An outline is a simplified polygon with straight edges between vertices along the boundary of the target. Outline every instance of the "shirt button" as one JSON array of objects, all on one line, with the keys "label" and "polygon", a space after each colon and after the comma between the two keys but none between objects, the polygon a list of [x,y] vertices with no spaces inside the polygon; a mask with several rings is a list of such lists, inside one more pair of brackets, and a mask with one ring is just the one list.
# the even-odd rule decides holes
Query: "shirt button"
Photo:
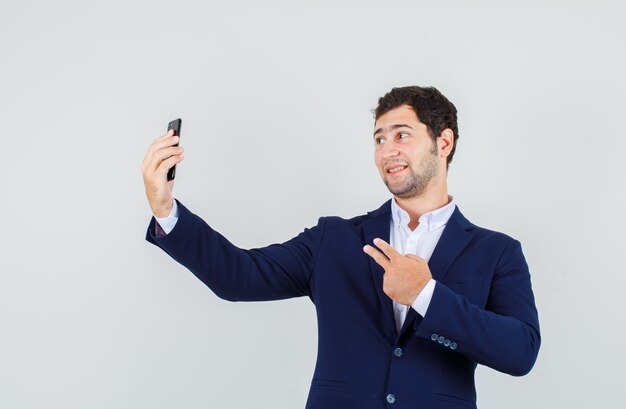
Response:
[{"label": "shirt button", "polygon": [[394,350],[394,356],[399,358],[400,357],[403,355],[403,351],[401,347],[400,349],[399,347],[395,349]]},{"label": "shirt button", "polygon": [[394,394],[388,394],[386,398],[387,403],[392,404],[394,404],[396,402],[396,398]]}]

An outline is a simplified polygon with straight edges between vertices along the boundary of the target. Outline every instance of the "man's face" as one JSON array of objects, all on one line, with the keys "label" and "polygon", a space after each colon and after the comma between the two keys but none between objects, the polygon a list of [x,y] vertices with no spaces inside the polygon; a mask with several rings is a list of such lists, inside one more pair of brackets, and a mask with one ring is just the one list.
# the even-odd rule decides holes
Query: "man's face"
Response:
[{"label": "man's face", "polygon": [[416,114],[410,106],[402,105],[381,116],[375,123],[374,141],[375,145],[375,163],[385,184],[393,195],[403,199],[420,196],[427,190],[430,181],[438,174],[441,159],[437,153],[437,144],[433,142],[428,132],[426,125],[420,122]]}]

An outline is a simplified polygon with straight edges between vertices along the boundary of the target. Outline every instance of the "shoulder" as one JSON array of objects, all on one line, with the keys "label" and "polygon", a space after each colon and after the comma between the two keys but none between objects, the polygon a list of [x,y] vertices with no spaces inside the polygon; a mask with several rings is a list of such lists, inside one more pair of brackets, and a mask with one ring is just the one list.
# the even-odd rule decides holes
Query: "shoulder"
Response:
[{"label": "shoulder", "polygon": [[509,263],[512,259],[517,265],[525,263],[521,243],[516,239],[505,233],[477,225],[469,221],[460,211],[457,207],[450,219],[446,228],[451,227],[450,231],[455,231],[459,234],[450,233],[449,237],[466,235],[467,243],[466,254],[470,254],[480,260],[493,260],[497,265]]},{"label": "shoulder", "polygon": [[480,242],[485,241],[493,243],[501,243],[506,246],[512,243],[519,243],[516,239],[505,233],[491,229],[475,224],[463,215],[457,205],[457,207],[451,217],[449,222],[456,223],[473,236],[475,240]]},{"label": "shoulder", "polygon": [[389,200],[384,203],[378,208],[364,214],[358,215],[348,218],[337,216],[325,216],[320,218],[320,223],[325,223],[328,228],[360,229],[366,224],[374,220],[390,220],[391,216],[391,201]]},{"label": "shoulder", "polygon": [[349,218],[345,218],[338,216],[326,216],[319,218],[322,220],[329,226],[339,227],[343,227],[350,228],[348,227],[356,228],[360,227],[364,223],[366,222],[371,218],[366,214],[360,215]]}]

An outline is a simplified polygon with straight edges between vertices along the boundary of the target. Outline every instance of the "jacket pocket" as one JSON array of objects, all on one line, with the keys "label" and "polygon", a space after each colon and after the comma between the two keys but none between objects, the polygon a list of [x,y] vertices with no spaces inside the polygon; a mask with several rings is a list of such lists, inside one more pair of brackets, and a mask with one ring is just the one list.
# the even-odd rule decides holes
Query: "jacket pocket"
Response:
[{"label": "jacket pocket", "polygon": [[313,378],[311,385],[314,387],[328,387],[335,388],[344,389],[348,387],[348,383],[346,381],[336,380],[325,379],[317,378]]},{"label": "jacket pocket", "polygon": [[443,402],[455,404],[460,407],[469,408],[476,408],[476,402],[472,401],[452,395],[440,393],[435,393],[434,397],[435,399]]}]

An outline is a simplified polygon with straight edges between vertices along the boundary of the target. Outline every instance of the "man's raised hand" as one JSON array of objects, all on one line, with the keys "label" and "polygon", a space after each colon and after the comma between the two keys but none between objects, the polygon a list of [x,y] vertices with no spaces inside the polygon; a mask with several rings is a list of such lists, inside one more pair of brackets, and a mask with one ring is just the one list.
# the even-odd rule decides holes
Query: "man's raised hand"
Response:
[{"label": "man's raised hand", "polygon": [[160,217],[167,217],[171,211],[173,198],[172,193],[174,181],[167,181],[167,173],[170,168],[184,159],[184,155],[182,146],[173,146],[179,141],[179,137],[174,135],[174,131],[170,130],[164,135],[155,140],[150,146],[141,165],[141,169],[143,176],[146,193],[151,209],[155,216]]}]

